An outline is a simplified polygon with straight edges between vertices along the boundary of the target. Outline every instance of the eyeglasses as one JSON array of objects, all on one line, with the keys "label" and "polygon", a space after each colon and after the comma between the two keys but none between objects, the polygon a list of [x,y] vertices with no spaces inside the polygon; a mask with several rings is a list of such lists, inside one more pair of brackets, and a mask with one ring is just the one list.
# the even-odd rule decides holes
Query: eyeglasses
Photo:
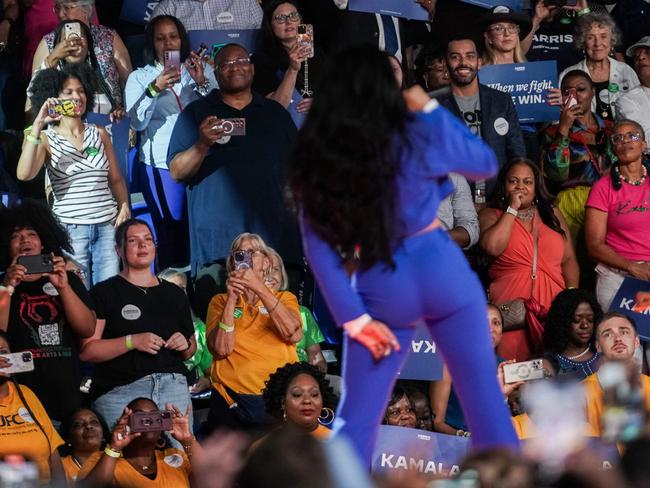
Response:
[{"label": "eyeglasses", "polygon": [[300,13],[296,11],[295,11],[288,14],[279,14],[274,16],[273,19],[276,23],[283,24],[289,22],[299,22],[302,18]]},{"label": "eyeglasses", "polygon": [[251,65],[251,58],[239,58],[237,59],[224,61],[218,64],[217,67],[220,70],[232,69],[236,67],[242,68]]},{"label": "eyeglasses", "polygon": [[73,3],[68,4],[68,3],[64,4],[56,4],[53,9],[56,14],[63,12],[67,14],[69,11],[80,7],[81,5]]},{"label": "eyeglasses", "polygon": [[611,137],[613,144],[617,145],[621,144],[625,142],[637,142],[643,139],[640,132],[636,131],[634,132],[628,132],[624,134],[616,134]]},{"label": "eyeglasses", "polygon": [[515,24],[509,25],[502,25],[498,24],[490,28],[489,30],[499,35],[503,35],[505,33],[512,34],[516,34],[520,32],[520,26]]}]

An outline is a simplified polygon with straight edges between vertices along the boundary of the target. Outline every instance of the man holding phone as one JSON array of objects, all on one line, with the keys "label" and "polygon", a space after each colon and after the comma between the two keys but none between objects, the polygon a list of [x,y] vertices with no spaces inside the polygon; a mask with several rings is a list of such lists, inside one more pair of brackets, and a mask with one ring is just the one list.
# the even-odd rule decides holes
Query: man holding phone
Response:
[{"label": "man holding phone", "polygon": [[215,73],[220,89],[213,91],[199,102],[192,102],[179,116],[172,134],[168,155],[170,171],[173,179],[187,183],[187,188],[192,276],[200,277],[209,274],[200,282],[206,284],[206,290],[197,285],[195,304],[198,315],[204,317],[208,302],[217,291],[225,257],[229,254],[230,245],[234,237],[244,232],[258,233],[290,263],[300,264],[302,254],[295,220],[285,208],[283,197],[286,171],[289,152],[296,135],[296,128],[288,112],[279,104],[251,91],[254,69],[246,48],[236,44],[228,44],[220,50],[215,59]]}]

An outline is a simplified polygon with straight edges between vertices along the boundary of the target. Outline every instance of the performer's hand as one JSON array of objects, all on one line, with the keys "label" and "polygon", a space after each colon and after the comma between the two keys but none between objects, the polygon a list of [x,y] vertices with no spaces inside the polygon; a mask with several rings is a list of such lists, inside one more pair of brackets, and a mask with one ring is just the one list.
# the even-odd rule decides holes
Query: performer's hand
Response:
[{"label": "performer's hand", "polygon": [[400,351],[400,346],[395,336],[389,328],[384,323],[373,320],[362,328],[360,332],[352,338],[356,340],[369,350],[375,360],[379,360],[383,357],[387,356],[393,351]]}]

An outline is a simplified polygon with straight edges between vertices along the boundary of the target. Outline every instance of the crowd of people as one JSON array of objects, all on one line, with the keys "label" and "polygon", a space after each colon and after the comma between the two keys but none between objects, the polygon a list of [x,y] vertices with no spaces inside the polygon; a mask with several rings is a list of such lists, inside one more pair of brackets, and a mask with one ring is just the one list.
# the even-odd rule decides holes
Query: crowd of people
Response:
[{"label": "crowd of people", "polygon": [[[624,283],[636,284],[636,311],[643,313],[650,290],[650,160],[646,139],[650,124],[650,8],[644,0],[574,1],[533,0],[520,11],[500,4],[488,9],[458,0],[413,0],[427,22],[358,11],[346,0],[161,0],[141,26],[118,19],[123,2],[92,0],[1,0],[0,8],[0,271],[0,487],[6,470],[22,471],[40,484],[138,487],[325,486],[428,486],[422,473],[379,480],[367,477],[380,423],[469,439],[474,450],[461,462],[458,477],[473,486],[645,486],[650,476],[643,456],[650,453],[650,348],[644,341],[648,328],[631,313],[621,313],[613,299]],[[483,66],[555,60],[557,84],[544,92],[545,103],[558,108],[557,120],[521,123],[512,96],[479,82]],[[411,349],[416,323],[426,326],[444,363],[440,377],[429,381],[395,380]],[[257,47],[236,44],[192,45],[192,30],[259,29]],[[110,128],[87,121],[90,113],[104,114],[111,125],[128,120],[131,166],[122,164]],[[553,439],[560,427],[576,435],[556,438],[564,465],[551,465],[538,439]],[[597,450],[584,442],[593,436],[616,451],[621,461],[605,472]]]}]

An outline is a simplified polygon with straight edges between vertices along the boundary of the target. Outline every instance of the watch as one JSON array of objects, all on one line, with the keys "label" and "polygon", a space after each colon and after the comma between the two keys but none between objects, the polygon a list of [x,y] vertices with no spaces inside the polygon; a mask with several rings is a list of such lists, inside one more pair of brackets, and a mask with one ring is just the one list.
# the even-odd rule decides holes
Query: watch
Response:
[{"label": "watch", "polygon": [[518,216],[518,210],[513,208],[510,206],[508,206],[506,210],[506,213],[508,213],[516,217]]}]

